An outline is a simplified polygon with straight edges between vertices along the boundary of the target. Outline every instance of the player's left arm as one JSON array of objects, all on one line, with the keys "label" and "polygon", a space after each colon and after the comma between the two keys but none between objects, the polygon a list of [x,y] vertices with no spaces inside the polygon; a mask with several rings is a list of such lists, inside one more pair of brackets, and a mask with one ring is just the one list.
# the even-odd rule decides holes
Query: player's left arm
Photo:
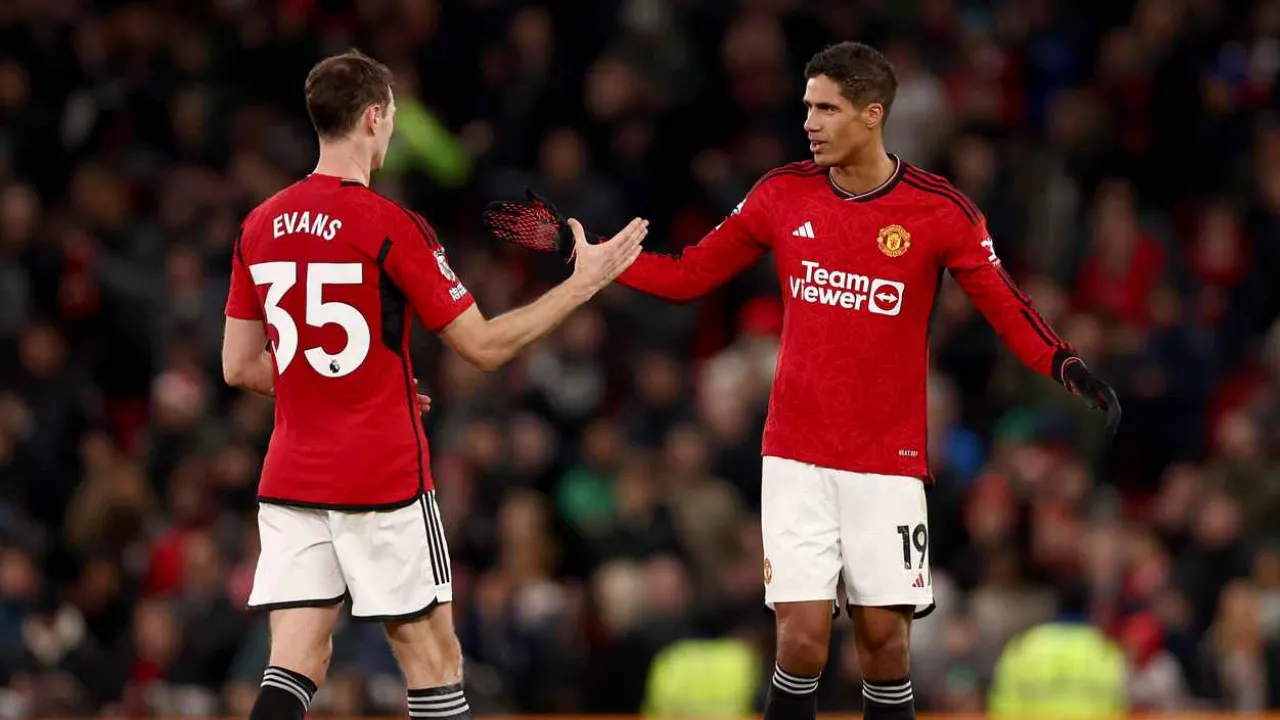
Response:
[{"label": "player's left arm", "polygon": [[241,238],[237,238],[232,265],[231,281],[225,311],[226,320],[222,352],[223,376],[228,385],[274,398],[274,365],[270,354],[266,349],[268,339],[264,321],[265,313],[255,289],[255,285],[241,254]]},{"label": "player's left arm", "polygon": [[1114,433],[1120,419],[1120,405],[1113,390],[1090,370],[1073,347],[1058,336],[1008,274],[996,253],[984,217],[974,212],[974,217],[958,214],[944,258],[944,264],[995,330],[1004,344],[1028,366],[1060,383],[1073,393],[1082,396],[1092,407],[1107,412],[1107,430]]}]

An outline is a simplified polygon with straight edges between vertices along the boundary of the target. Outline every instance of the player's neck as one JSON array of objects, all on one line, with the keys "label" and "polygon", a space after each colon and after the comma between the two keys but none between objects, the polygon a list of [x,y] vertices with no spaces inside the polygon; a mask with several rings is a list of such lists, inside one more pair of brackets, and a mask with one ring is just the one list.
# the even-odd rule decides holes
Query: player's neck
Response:
[{"label": "player's neck", "polygon": [[897,170],[897,163],[885,150],[881,143],[873,143],[850,159],[847,164],[832,166],[830,170],[830,177],[835,184],[850,194],[858,195],[873,191],[886,183]]},{"label": "player's neck", "polygon": [[367,186],[370,184],[371,172],[371,160],[366,153],[359,152],[351,143],[345,142],[321,143],[319,159],[313,173],[338,177],[358,181]]}]

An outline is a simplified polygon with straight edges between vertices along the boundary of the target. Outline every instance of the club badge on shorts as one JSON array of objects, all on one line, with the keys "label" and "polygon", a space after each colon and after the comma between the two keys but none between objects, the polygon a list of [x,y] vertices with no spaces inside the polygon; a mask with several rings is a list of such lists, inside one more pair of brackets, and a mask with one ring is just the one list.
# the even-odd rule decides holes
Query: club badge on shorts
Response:
[{"label": "club badge on shorts", "polygon": [[910,235],[902,225],[893,224],[883,227],[879,232],[877,243],[879,248],[887,257],[898,257],[906,253],[910,246]]},{"label": "club badge on shorts", "polygon": [[772,576],[772,566],[769,559],[765,557],[763,565],[763,574],[764,582],[767,586],[771,582]]}]

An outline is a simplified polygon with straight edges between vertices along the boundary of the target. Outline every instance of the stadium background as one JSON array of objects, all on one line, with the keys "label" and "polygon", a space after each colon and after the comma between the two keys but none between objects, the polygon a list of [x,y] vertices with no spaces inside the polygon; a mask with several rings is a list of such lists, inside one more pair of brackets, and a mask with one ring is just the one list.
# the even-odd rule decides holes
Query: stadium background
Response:
[{"label": "stadium background", "polygon": [[[4,0],[0,11],[0,714],[247,714],[266,656],[264,618],[243,612],[255,557],[254,482],[271,424],[271,404],[220,382],[219,348],[231,242],[246,210],[311,169],[316,149],[302,104],[302,79],[317,58],[358,45],[397,73],[397,143],[375,187],[420,211],[439,229],[457,270],[491,316],[524,301],[568,272],[561,262],[504,249],[478,231],[483,203],[534,186],[600,233],[638,213],[653,220],[648,246],[675,251],[722,219],[766,168],[805,157],[801,66],[828,41],[853,38],[877,44],[895,61],[902,82],[886,133],[889,150],[949,177],[985,210],[1002,259],[1048,318],[1119,391],[1127,415],[1114,445],[1099,437],[1102,418],[1014,360],[950,281],[932,323],[930,451],[938,483],[930,494],[937,611],[913,632],[917,706],[929,711],[979,711],[1001,648],[1020,630],[1054,618],[1063,593],[1088,591],[1090,615],[1128,654],[1136,707],[1240,710],[1280,705],[1280,143],[1277,118],[1280,5],[1276,0],[845,0],[558,0],[524,5],[500,0],[223,1]],[[771,664],[771,619],[762,611],[758,508],[759,436],[780,324],[777,283],[766,263],[694,306],[674,307],[615,286],[501,373],[479,374],[425,335],[416,339],[415,365],[434,400],[428,430],[455,567],[456,619],[468,662],[469,693],[478,712],[638,712],[656,653],[696,638],[721,637],[759,662],[758,694]],[[316,713],[396,714],[404,692],[377,627],[343,625]],[[843,618],[820,693],[823,711],[858,712],[858,668]]]}]

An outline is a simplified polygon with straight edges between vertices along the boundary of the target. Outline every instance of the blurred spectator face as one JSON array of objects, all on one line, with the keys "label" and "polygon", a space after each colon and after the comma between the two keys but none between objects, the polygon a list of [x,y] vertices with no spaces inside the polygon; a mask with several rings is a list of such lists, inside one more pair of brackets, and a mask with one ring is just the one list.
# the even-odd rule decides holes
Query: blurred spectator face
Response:
[{"label": "blurred spectator face", "polygon": [[0,550],[0,601],[22,604],[33,603],[39,595],[42,585],[42,579],[38,568],[29,554],[17,548],[10,547]]},{"label": "blurred spectator face", "polygon": [[509,41],[518,58],[519,67],[531,69],[544,67],[551,55],[554,47],[554,36],[552,22],[546,10],[533,5],[522,10],[513,18],[509,32]]},{"label": "blurred spectator face", "polygon": [[710,451],[708,440],[699,427],[691,425],[683,425],[673,429],[668,436],[665,455],[667,471],[682,479],[695,479],[704,475],[708,466]]},{"label": "blurred spectator face", "polygon": [[559,333],[562,348],[566,357],[578,359],[594,357],[598,355],[605,336],[605,328],[604,319],[599,310],[591,307],[583,307],[568,318]]},{"label": "blurred spectator face", "polygon": [[1200,509],[1196,518],[1195,533],[1197,541],[1207,549],[1222,549],[1238,539],[1242,530],[1242,515],[1240,506],[1235,500],[1226,494],[1219,493],[1210,497]]},{"label": "blurred spectator face", "polygon": [[483,419],[472,422],[467,426],[462,439],[463,453],[467,461],[472,467],[483,470],[491,469],[498,465],[503,456],[504,439],[501,428],[497,422],[491,419]]},{"label": "blurred spectator face", "polygon": [[163,600],[145,600],[135,608],[134,621],[134,640],[139,658],[149,661],[162,668],[166,667],[179,654],[181,639],[172,608]]},{"label": "blurred spectator face", "polygon": [[546,422],[532,414],[522,414],[512,421],[509,434],[511,444],[513,465],[528,474],[535,474],[546,469],[554,458],[556,442],[555,432]]},{"label": "blurred spectator face", "polygon": [[204,91],[192,88],[181,91],[174,100],[172,112],[172,131],[180,147],[190,150],[197,150],[203,146],[207,132],[207,120],[209,109],[208,96]]},{"label": "blurred spectator face", "polygon": [[93,558],[84,565],[78,585],[76,603],[85,614],[91,614],[99,611],[122,591],[122,576],[119,566],[104,558]]},{"label": "blurred spectator face", "polygon": [[601,471],[608,471],[617,465],[620,460],[623,449],[623,437],[621,431],[615,423],[606,419],[600,419],[591,423],[585,431],[583,441],[583,458],[587,465]]},{"label": "blurred spectator face", "polygon": [[622,518],[639,520],[651,516],[657,503],[657,492],[652,475],[644,464],[635,463],[624,466],[617,476],[615,490],[618,512]]},{"label": "blurred spectator face", "polygon": [[1001,544],[1012,536],[1016,520],[1014,499],[1003,480],[990,476],[977,482],[974,486],[965,514],[965,524],[975,543],[982,547],[993,547]]},{"label": "blurred spectator face", "polygon": [[25,107],[29,96],[29,79],[25,68],[16,61],[0,62],[0,115],[11,116],[15,114]]},{"label": "blurred spectator face", "polygon": [[678,559],[664,556],[651,559],[646,565],[644,572],[652,611],[659,614],[672,615],[684,612],[688,606],[691,598],[691,592],[687,571]]},{"label": "blurred spectator face", "polygon": [[1189,464],[1175,464],[1166,469],[1153,509],[1153,518],[1159,527],[1170,530],[1179,530],[1187,527],[1203,486],[1203,473],[1199,467]]},{"label": "blurred spectator face", "polygon": [[208,465],[202,458],[194,457],[185,460],[177,467],[169,483],[168,501],[171,515],[178,525],[190,525],[198,523],[205,513],[206,503],[205,491],[208,471]]},{"label": "blurred spectator face", "polygon": [[29,186],[18,184],[13,184],[5,187],[0,193],[0,244],[0,250],[16,255],[28,246],[34,236],[39,223],[40,207],[39,198]]},{"label": "blurred spectator face", "polygon": [[979,137],[969,136],[958,141],[952,152],[952,158],[958,185],[972,195],[976,195],[991,188],[996,181],[997,163],[994,147],[988,142]]},{"label": "blurred spectator face", "polygon": [[230,489],[246,487],[256,482],[257,460],[255,450],[243,444],[228,445],[218,452],[214,460],[212,469],[214,482],[221,487]]},{"label": "blurred spectator face", "polygon": [[1094,358],[1103,356],[1106,345],[1105,331],[1101,322],[1095,315],[1081,313],[1070,315],[1063,326],[1062,337],[1078,350],[1082,357]]},{"label": "blurred spectator face", "polygon": [[212,534],[206,531],[199,531],[189,535],[183,544],[185,559],[182,576],[185,594],[206,597],[214,596],[223,591],[224,563],[220,549]]},{"label": "blurred spectator face", "polygon": [[1093,215],[1094,248],[1102,260],[1104,267],[1113,273],[1120,273],[1126,270],[1136,242],[1137,223],[1132,204],[1132,195],[1128,184],[1122,181],[1111,180],[1103,184],[1099,191]]},{"label": "blurred spectator face", "polygon": [[62,336],[54,327],[44,324],[37,324],[29,327],[22,335],[19,350],[23,368],[30,376],[39,381],[46,381],[54,379],[61,373],[65,363],[66,348]]},{"label": "blurred spectator face", "polygon": [[1261,639],[1259,620],[1259,595],[1256,587],[1246,580],[1238,580],[1228,585],[1222,593],[1216,623],[1216,642],[1219,652],[1256,649]]},{"label": "blurred spectator face", "polygon": [[1254,566],[1254,580],[1260,588],[1273,589],[1280,589],[1280,548],[1272,547],[1267,547],[1258,551],[1255,557]]},{"label": "blurred spectator face", "polygon": [[679,401],[682,390],[681,368],[674,358],[663,354],[647,354],[640,364],[637,379],[637,392],[644,403],[651,407],[667,407]]},{"label": "blurred spectator face", "polygon": [[581,137],[573,130],[565,128],[551,132],[542,142],[540,160],[542,169],[548,180],[554,186],[565,187],[574,185],[584,173],[587,165],[588,151]]},{"label": "blurred spectator face", "polygon": [[1260,429],[1257,422],[1243,411],[1233,411],[1222,416],[1216,429],[1215,435],[1220,454],[1226,459],[1236,462],[1253,462],[1261,457]]},{"label": "blurred spectator face", "polygon": [[645,590],[646,578],[644,571],[633,562],[625,560],[614,560],[603,565],[592,577],[593,594],[604,626],[612,637],[619,637],[637,625],[647,611],[648,601]]},{"label": "blurred spectator face", "polygon": [[108,170],[97,166],[87,165],[78,169],[73,176],[71,184],[71,195],[75,209],[94,229],[112,231],[119,229],[126,221],[131,212],[130,205],[129,190],[121,180]]},{"label": "blurred spectator face", "polygon": [[625,115],[639,104],[642,91],[642,80],[628,63],[618,58],[604,58],[593,65],[586,78],[586,94],[585,103],[587,111],[594,117],[601,120],[614,120]]}]

